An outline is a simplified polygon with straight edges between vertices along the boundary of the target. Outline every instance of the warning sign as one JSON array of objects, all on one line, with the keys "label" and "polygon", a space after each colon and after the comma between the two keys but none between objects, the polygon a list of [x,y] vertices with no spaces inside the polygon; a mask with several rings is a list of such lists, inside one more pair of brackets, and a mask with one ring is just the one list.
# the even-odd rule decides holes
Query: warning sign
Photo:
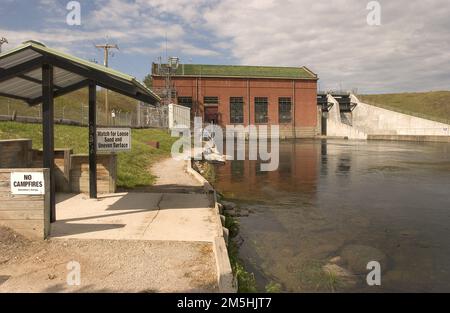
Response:
[{"label": "warning sign", "polygon": [[97,128],[97,151],[100,152],[128,151],[131,150],[131,128]]},{"label": "warning sign", "polygon": [[11,193],[17,195],[40,195],[45,194],[44,174],[41,172],[12,172],[10,177],[11,189]]}]

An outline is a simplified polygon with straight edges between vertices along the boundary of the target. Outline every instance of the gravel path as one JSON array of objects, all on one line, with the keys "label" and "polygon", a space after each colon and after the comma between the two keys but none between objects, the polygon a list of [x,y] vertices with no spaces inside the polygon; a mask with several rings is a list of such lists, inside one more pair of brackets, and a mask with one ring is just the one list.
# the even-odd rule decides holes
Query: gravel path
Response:
[{"label": "gravel path", "polygon": [[[208,243],[165,242],[149,241],[79,240],[75,239],[62,240],[36,241],[29,240],[3,227],[0,227],[0,292],[213,292],[217,291],[216,275],[212,245]],[[68,286],[67,281],[68,270],[67,265],[71,260],[79,263],[81,267],[81,286]]]}]

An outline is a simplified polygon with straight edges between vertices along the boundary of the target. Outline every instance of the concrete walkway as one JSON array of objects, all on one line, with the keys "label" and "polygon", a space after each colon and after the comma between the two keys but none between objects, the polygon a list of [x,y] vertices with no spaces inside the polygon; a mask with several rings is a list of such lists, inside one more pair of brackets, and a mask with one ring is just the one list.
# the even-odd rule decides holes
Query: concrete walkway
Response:
[{"label": "concrete walkway", "polygon": [[[185,162],[168,159],[155,165],[153,174],[159,176],[155,187],[134,192],[129,192],[101,195],[96,199],[90,199],[87,195],[57,194],[56,217],[58,221],[51,225],[50,237],[48,241],[30,242],[24,239],[21,249],[11,248],[11,255],[1,254],[7,261],[0,264],[0,276],[6,277],[7,282],[0,282],[0,292],[126,292],[203,292],[228,291],[224,286],[222,259],[226,256],[226,249],[224,245],[217,248],[217,239],[223,232],[220,218],[210,196],[204,193],[202,184],[185,171]],[[77,287],[71,287],[66,284],[67,264],[74,260],[81,265],[82,284]],[[10,234],[13,244],[18,240],[14,234]]]},{"label": "concrete walkway", "polygon": [[73,195],[61,194],[57,195],[57,222],[51,225],[51,238],[102,239],[143,240],[210,242],[222,231],[221,226],[217,224],[217,214],[211,206],[208,196],[204,194],[128,193],[121,193],[101,196],[97,199],[90,199],[85,195]]}]

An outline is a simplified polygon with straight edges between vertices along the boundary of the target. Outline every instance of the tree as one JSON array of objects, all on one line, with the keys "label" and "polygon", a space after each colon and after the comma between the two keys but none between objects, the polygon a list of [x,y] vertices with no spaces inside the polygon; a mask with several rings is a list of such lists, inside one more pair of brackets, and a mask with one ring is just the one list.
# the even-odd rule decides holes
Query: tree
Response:
[{"label": "tree", "polygon": [[151,74],[148,74],[144,79],[144,81],[143,81],[146,87],[150,88],[151,90],[152,86],[152,79]]}]

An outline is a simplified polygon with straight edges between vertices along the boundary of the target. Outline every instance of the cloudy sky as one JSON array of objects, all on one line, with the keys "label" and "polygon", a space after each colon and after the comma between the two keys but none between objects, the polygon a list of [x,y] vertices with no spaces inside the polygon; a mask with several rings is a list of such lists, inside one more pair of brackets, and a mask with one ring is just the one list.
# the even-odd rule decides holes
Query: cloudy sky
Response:
[{"label": "cloudy sky", "polygon": [[120,48],[111,59],[110,66],[141,79],[150,71],[151,62],[162,56],[172,55],[180,57],[183,63],[232,64],[288,66],[307,66],[320,76],[320,89],[356,89],[360,92],[369,93],[411,91],[450,90],[450,3],[446,0],[380,0],[381,10],[381,26],[370,26],[367,22],[367,16],[371,11],[367,9],[369,1],[363,0],[143,0],[79,0],[81,7],[81,26],[69,26],[66,22],[68,0],[0,0],[0,35],[9,39],[9,44],[3,46],[3,50],[11,49],[26,40],[32,39],[41,41],[48,45],[100,63],[103,59],[102,53],[94,47],[94,43],[118,43]]}]

